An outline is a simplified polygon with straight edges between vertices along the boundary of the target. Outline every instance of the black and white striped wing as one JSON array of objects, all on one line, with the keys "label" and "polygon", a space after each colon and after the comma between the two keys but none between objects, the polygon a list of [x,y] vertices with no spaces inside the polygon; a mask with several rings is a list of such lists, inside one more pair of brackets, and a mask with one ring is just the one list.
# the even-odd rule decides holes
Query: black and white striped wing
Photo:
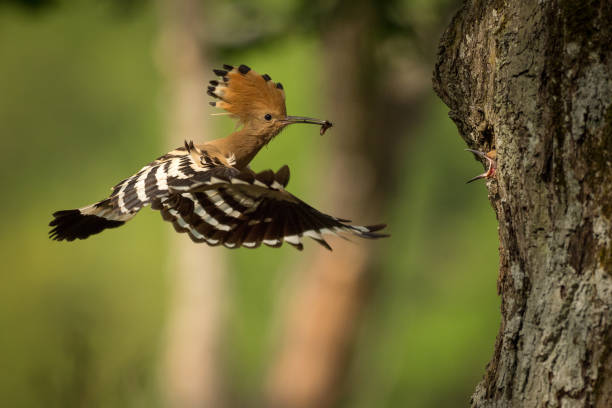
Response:
[{"label": "black and white striped wing", "polygon": [[285,190],[289,177],[289,169],[285,165],[276,173],[269,170],[256,174],[244,172],[223,177],[215,177],[198,185],[192,186],[188,191],[174,194],[154,201],[151,208],[160,210],[164,219],[172,222],[177,232],[187,232],[194,242],[205,242],[211,246],[222,245],[229,248],[247,247],[256,248],[263,244],[273,247],[280,247],[285,241],[300,250],[303,248],[302,238],[309,237],[330,250],[331,248],[322,236],[326,234],[346,233],[365,238],[378,238],[388,236],[376,232],[386,225],[359,226],[347,224],[349,221],[324,214],[305,203]]},{"label": "black and white striped wing", "polygon": [[138,173],[116,185],[109,199],[115,208],[123,214],[133,214],[156,199],[180,191],[189,190],[192,186],[201,184],[208,181],[216,176],[226,178],[239,174],[238,170],[232,167],[226,166],[218,160],[198,150],[197,161],[190,152],[195,148],[191,142],[187,147],[177,149],[142,168]]},{"label": "black and white striped wing", "polygon": [[240,173],[237,169],[226,165],[218,158],[212,156],[194,147],[193,143],[186,143],[184,147],[179,148],[161,157],[144,167],[134,175],[120,182],[114,187],[109,197],[96,203],[77,209],[58,211],[53,214],[54,218],[51,222],[50,238],[57,240],[65,240],[84,239],[105,229],[117,227],[132,219],[140,209],[163,197],[167,197],[179,191],[189,190],[193,185],[199,185],[216,177],[227,178]]}]

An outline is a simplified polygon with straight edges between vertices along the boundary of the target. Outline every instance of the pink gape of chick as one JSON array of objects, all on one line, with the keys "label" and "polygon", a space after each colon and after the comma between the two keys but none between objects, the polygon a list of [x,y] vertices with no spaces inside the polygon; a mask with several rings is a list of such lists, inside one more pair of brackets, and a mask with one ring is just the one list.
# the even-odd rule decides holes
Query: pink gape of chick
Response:
[{"label": "pink gape of chick", "polygon": [[480,151],[471,149],[464,149],[467,151],[471,152],[477,156],[484,159],[488,162],[488,166],[487,170],[483,173],[476,176],[467,181],[468,184],[476,180],[481,179],[490,179],[496,177],[496,150],[492,150],[487,153],[486,154]]}]

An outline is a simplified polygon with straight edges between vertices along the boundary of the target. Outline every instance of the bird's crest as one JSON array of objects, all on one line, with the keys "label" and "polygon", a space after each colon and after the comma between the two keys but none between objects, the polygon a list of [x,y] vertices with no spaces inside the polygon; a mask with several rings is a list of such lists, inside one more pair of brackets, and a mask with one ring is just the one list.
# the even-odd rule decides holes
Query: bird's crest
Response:
[{"label": "bird's crest", "polygon": [[261,75],[244,65],[236,67],[229,65],[223,65],[223,69],[212,70],[221,80],[211,80],[207,93],[218,100],[210,103],[213,106],[221,108],[238,118],[240,122],[246,123],[254,119],[263,120],[269,114],[275,117],[286,117],[285,95],[282,84],[273,82],[268,74]]}]

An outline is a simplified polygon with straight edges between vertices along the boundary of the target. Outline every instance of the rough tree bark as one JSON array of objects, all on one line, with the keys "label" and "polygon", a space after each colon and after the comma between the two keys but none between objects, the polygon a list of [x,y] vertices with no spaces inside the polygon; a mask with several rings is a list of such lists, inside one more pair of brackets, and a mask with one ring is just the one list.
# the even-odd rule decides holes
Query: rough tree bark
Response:
[{"label": "rough tree bark", "polygon": [[498,160],[497,180],[488,181],[489,197],[499,222],[500,256],[498,291],[502,298],[502,321],[492,358],[472,398],[473,407],[612,407],[612,230],[612,2],[605,0],[480,1],[468,0],[457,14],[442,38],[434,74],[434,88],[450,109],[450,115],[468,146],[482,150],[496,148]]},{"label": "rough tree bark", "polygon": [[[174,290],[169,321],[164,380],[168,406],[179,408],[204,407],[222,407],[219,353],[221,336],[226,267],[225,253],[215,248],[195,244],[184,234],[177,234],[169,227],[171,238],[170,268],[172,274]],[[197,0],[159,0],[160,18],[159,62],[167,83],[169,101],[165,109],[168,113],[167,141],[169,149],[181,146],[185,140],[201,141],[212,138],[206,113],[209,99],[205,92],[210,70],[204,58],[205,44],[202,29],[205,16],[201,2]]]}]

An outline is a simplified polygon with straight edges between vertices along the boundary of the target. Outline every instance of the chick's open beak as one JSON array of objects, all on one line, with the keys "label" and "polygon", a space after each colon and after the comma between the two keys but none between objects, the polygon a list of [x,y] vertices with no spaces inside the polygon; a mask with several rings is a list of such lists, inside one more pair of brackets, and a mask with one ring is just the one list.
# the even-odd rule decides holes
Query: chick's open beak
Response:
[{"label": "chick's open beak", "polygon": [[485,153],[477,150],[469,149],[464,150],[471,152],[477,156],[486,159],[488,163],[487,171],[483,173],[478,175],[467,181],[468,184],[476,180],[483,179],[489,179],[495,177],[496,165],[496,150],[493,150],[485,154]]}]

